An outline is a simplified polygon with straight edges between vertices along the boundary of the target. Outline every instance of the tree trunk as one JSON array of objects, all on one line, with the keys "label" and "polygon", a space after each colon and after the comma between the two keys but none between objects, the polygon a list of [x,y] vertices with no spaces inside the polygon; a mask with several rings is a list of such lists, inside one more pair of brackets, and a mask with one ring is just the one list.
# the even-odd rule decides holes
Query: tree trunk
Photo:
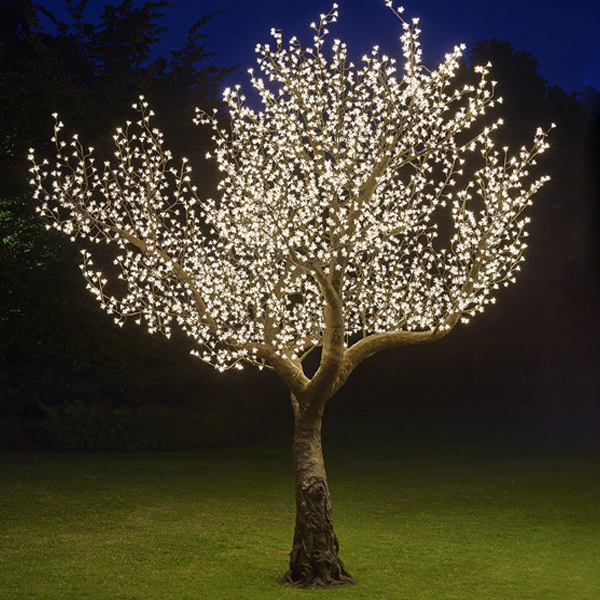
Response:
[{"label": "tree trunk", "polygon": [[318,411],[314,414],[302,414],[295,403],[294,462],[295,468],[296,523],[292,550],[290,554],[290,568],[279,582],[287,587],[306,588],[327,588],[354,585],[355,581],[345,569],[344,565],[338,556],[339,544],[333,528],[331,505],[321,446],[321,421],[322,411]]}]

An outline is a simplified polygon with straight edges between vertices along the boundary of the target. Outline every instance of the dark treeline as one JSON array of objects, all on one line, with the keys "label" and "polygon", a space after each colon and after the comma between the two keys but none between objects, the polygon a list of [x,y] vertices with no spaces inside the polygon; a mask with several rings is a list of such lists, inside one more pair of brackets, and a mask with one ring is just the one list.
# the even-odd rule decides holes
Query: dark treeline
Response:
[{"label": "dark treeline", "polygon": [[[0,448],[31,444],[65,450],[108,449],[163,449],[241,443],[260,437],[290,416],[285,390],[275,377],[252,370],[221,375],[189,356],[190,342],[181,335],[171,340],[149,335],[133,324],[118,329],[87,291],[78,271],[78,248],[47,230],[35,214],[28,178],[27,152],[30,147],[51,156],[52,113],[59,112],[68,132],[78,132],[85,143],[109,154],[112,130],[130,117],[130,106],[141,93],[150,101],[170,149],[191,159],[201,195],[215,194],[216,172],[201,158],[210,146],[210,133],[190,124],[195,107],[220,107],[219,90],[229,69],[212,67],[210,45],[201,28],[210,19],[227,15],[208,15],[192,26],[187,41],[167,58],[153,56],[170,4],[150,1],[136,9],[130,0],[105,8],[97,24],[86,21],[84,3],[67,2],[71,19],[64,24],[29,0],[0,0],[0,332]],[[585,402],[593,400],[599,390],[598,358],[600,264],[598,251],[600,162],[599,94],[593,89],[570,94],[542,79],[535,58],[495,38],[474,45],[460,75],[468,82],[474,65],[491,61],[503,103],[498,112],[506,121],[497,141],[515,148],[529,141],[536,127],[557,123],[542,169],[553,177],[531,210],[530,250],[516,286],[500,291],[496,306],[432,347],[398,349],[366,363],[353,377],[353,383],[332,400],[332,409],[363,408],[397,410],[434,403],[509,401]]]},{"label": "dark treeline", "polygon": [[[45,228],[34,212],[27,160],[28,148],[52,157],[52,113],[57,112],[70,130],[106,155],[112,151],[112,132],[132,115],[131,105],[143,93],[157,113],[156,119],[175,155],[188,157],[206,194],[214,193],[216,171],[203,159],[211,134],[191,124],[196,107],[219,106],[220,87],[229,70],[211,66],[211,52],[201,27],[214,15],[208,15],[192,26],[183,46],[166,57],[155,58],[152,51],[164,29],[163,22],[170,5],[166,2],[147,2],[137,9],[127,0],[115,7],[106,6],[97,25],[85,21],[83,4],[68,4],[71,20],[63,24],[28,0],[1,0],[0,5],[0,107],[0,339],[0,446],[24,439],[61,448],[132,448],[224,443],[255,437],[262,421],[252,415],[267,411],[262,396],[247,389],[239,402],[240,377],[218,376],[211,368],[189,356],[189,340],[150,336],[135,325],[119,330],[88,293],[79,273],[79,248]],[[199,434],[194,437],[180,429],[193,418]],[[157,436],[156,420],[163,420],[162,437]],[[140,439],[124,443],[124,439],[134,437],[135,428]]]}]

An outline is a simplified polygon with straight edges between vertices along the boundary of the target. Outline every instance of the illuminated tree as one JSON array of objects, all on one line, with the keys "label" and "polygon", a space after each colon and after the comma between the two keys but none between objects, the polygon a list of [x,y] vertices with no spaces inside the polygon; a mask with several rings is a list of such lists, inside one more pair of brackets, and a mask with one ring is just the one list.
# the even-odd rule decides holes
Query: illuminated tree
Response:
[{"label": "illuminated tree", "polygon": [[[396,61],[374,49],[359,68],[348,60],[346,45],[335,39],[330,57],[323,51],[328,25],[337,19],[337,5],[315,25],[314,44],[306,48],[294,37],[285,49],[280,31],[271,31],[277,47],[257,46],[258,63],[269,84],[249,72],[263,104],[259,112],[248,107],[238,89],[225,91],[230,127],[222,127],[217,116],[198,111],[196,123],[213,126],[216,148],[212,154],[222,173],[218,199],[198,199],[186,158],[176,167],[159,131],[151,125],[152,112],[144,100],[134,106],[142,116],[115,133],[116,157],[100,166],[75,135],[70,144],[60,139],[62,123],[56,123],[57,164],[51,168],[33,163],[32,172],[41,211],[66,235],[112,244],[118,249],[113,267],[120,283],[94,265],[90,249],[83,250],[82,271],[90,289],[119,325],[132,317],[151,331],[169,335],[175,323],[197,342],[195,355],[222,370],[249,364],[274,369],[290,389],[295,421],[296,526],[289,568],[281,583],[301,587],[327,587],[354,583],[339,557],[321,446],[321,419],[326,402],[338,391],[358,364],[384,348],[433,342],[495,301],[494,290],[513,281],[523,259],[527,207],[547,177],[529,182],[528,168],[547,147],[545,132],[538,128],[531,148],[521,148],[515,156],[494,147],[490,136],[502,121],[469,133],[495,100],[487,66],[478,68],[479,84],[458,89],[453,85],[463,47],[456,47],[433,72],[422,66],[416,19],[407,24],[388,1],[389,8],[402,20],[403,76],[396,75]],[[318,367],[312,376],[302,365],[312,351],[319,355]]]}]

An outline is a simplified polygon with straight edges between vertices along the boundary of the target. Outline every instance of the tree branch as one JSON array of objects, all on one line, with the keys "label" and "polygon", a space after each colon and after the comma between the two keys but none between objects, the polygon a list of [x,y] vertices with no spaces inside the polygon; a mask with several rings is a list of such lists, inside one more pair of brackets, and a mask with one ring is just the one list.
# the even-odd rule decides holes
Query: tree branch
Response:
[{"label": "tree branch", "polygon": [[352,372],[362,361],[384,349],[401,346],[427,344],[438,340],[446,336],[458,322],[461,313],[454,313],[447,317],[442,326],[432,330],[420,332],[416,331],[393,331],[373,334],[356,342],[346,350],[343,362],[335,383],[336,390],[342,386]]}]

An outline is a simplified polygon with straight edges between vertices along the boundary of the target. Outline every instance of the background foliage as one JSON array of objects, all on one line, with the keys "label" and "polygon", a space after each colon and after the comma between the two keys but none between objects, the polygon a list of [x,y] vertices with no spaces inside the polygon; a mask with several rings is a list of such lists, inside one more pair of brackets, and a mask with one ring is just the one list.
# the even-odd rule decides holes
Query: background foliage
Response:
[{"label": "background foliage", "polygon": [[[59,112],[66,126],[100,151],[111,152],[111,131],[128,117],[130,104],[143,93],[157,113],[157,123],[175,154],[189,157],[203,196],[212,196],[217,176],[209,162],[200,160],[210,145],[209,133],[191,125],[194,108],[220,107],[219,88],[230,69],[212,67],[208,41],[201,31],[207,20],[226,16],[209,14],[191,27],[185,44],[165,58],[153,52],[162,33],[169,2],[146,2],[137,8],[130,0],[105,8],[96,24],[85,20],[85,2],[66,1],[71,19],[65,24],[29,0],[0,0],[0,325],[0,447],[41,445],[59,450],[152,450],[244,443],[264,435],[289,417],[286,394],[276,378],[253,371],[221,376],[189,355],[189,342],[180,335],[169,341],[151,336],[133,326],[117,329],[85,290],[77,265],[78,249],[46,230],[35,215],[28,182],[27,149],[33,147],[50,155],[51,113]],[[597,307],[600,288],[599,230],[600,224],[600,95],[593,88],[570,94],[542,79],[534,57],[494,38],[474,45],[461,73],[466,83],[472,76],[472,66],[490,61],[504,103],[499,109],[506,122],[498,143],[519,146],[529,139],[536,126],[557,123],[543,167],[553,179],[533,206],[530,251],[518,285],[503,292],[497,306],[433,347],[399,349],[384,353],[378,361],[367,361],[353,376],[353,383],[332,400],[331,411],[364,408],[401,411],[407,403],[503,401],[597,402],[600,385],[598,337],[600,329]]]}]

